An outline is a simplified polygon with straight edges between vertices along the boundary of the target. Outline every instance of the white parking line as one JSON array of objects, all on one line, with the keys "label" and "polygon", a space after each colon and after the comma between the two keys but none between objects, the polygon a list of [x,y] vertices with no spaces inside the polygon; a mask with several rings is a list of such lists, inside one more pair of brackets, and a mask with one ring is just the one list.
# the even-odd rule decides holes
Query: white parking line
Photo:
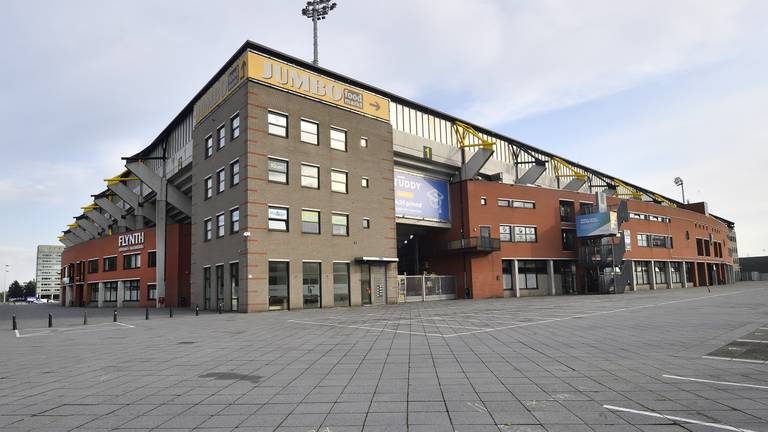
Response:
[{"label": "white parking line", "polygon": [[768,340],[761,340],[743,339],[738,339],[735,341],[740,342],[759,343],[768,343]]},{"label": "white parking line", "polygon": [[[118,322],[114,322],[110,323],[103,323],[90,325],[86,325],[74,327],[39,328],[24,329],[24,331],[37,330],[36,332],[25,334],[21,334],[19,330],[15,330],[16,337],[20,338],[38,336],[47,336],[64,333],[70,334],[73,333],[77,333],[101,331],[106,331],[111,329],[134,328],[136,326]],[[121,325],[121,327],[114,327],[113,324]]]},{"label": "white parking line", "polygon": [[705,356],[707,355],[701,357],[705,359],[720,360],[731,361],[742,362],[760,364],[764,364],[767,362],[765,361],[757,360],[743,359],[731,358],[727,357],[713,356]]},{"label": "white parking line", "polygon": [[748,387],[753,388],[768,389],[768,386],[757,385],[751,384],[738,383],[718,381],[685,377],[676,376],[672,375],[661,375],[664,377],[674,379],[684,380],[698,382],[718,384],[736,386]]},{"label": "white parking line", "polygon": [[610,410],[631,413],[643,415],[670,420],[677,422],[696,424],[726,430],[738,432],[757,432],[757,431],[734,427],[727,425],[707,422],[685,418],[665,415],[653,412],[643,411],[609,405],[603,405],[603,407]]},{"label": "white parking line", "polygon": [[510,324],[523,323],[519,321],[514,321],[492,320],[485,320],[466,318],[458,318],[436,317],[425,317],[421,320],[431,319],[429,320],[442,320],[459,321],[482,322],[489,322],[508,323]]},{"label": "white parking line", "polygon": [[384,328],[379,328],[363,326],[347,325],[331,323],[314,322],[310,321],[296,320],[288,320],[288,322],[294,322],[298,323],[320,325],[327,326],[340,327],[362,329],[384,331],[406,334],[411,334],[433,336],[438,336],[443,337],[444,335],[432,333],[416,332],[407,331],[401,330],[396,330]]}]

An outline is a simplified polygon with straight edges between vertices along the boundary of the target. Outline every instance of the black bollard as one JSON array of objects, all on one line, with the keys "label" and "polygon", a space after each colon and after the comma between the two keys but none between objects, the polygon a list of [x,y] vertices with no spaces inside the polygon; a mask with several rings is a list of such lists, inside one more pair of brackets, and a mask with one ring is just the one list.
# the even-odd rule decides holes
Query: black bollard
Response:
[{"label": "black bollard", "polygon": [[169,306],[169,317],[172,318],[173,318],[173,307],[171,306]]},{"label": "black bollard", "polygon": [[113,313],[113,322],[117,322],[118,320],[118,313],[116,309],[115,309]]},{"label": "black bollard", "polygon": [[149,318],[149,310],[148,308],[149,307],[145,308],[145,320],[148,320]]},{"label": "black bollard", "polygon": [[53,318],[51,313],[49,313],[48,316],[48,328],[52,328],[53,326]]},{"label": "black bollard", "polygon": [[83,318],[83,325],[87,325],[88,324],[87,319],[87,311],[84,311]]},{"label": "black bollard", "polygon": [[14,331],[18,330],[16,317],[14,314],[12,317],[12,330]]},{"label": "black bollard", "polygon": [[195,310],[195,316],[199,316],[199,307],[200,306],[196,305]]}]

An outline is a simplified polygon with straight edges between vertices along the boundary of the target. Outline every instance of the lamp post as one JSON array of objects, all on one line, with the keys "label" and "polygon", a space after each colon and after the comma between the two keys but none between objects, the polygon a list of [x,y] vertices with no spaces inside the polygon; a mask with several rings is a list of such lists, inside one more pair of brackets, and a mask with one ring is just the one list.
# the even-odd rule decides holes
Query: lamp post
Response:
[{"label": "lamp post", "polygon": [[316,67],[319,64],[318,59],[318,29],[317,24],[319,20],[324,20],[329,13],[336,8],[337,4],[328,0],[310,0],[302,10],[302,15],[312,20],[313,24],[314,38],[314,58],[313,63]]},{"label": "lamp post", "polygon": [[7,292],[7,274],[9,270],[10,265],[5,264],[3,270],[3,281],[2,290],[0,290],[2,294],[2,302],[4,303],[6,302]]},{"label": "lamp post", "polygon": [[682,178],[678,176],[674,180],[675,185],[679,186],[681,187],[683,204],[686,204],[684,189],[684,182]]}]

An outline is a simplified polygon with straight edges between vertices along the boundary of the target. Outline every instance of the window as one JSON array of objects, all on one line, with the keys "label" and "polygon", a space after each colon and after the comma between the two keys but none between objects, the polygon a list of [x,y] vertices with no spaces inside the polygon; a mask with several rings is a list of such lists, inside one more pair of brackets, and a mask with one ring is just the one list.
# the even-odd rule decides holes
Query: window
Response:
[{"label": "window", "polygon": [[667,282],[666,262],[659,262],[655,262],[654,274],[656,284],[666,284]]},{"label": "window", "polygon": [[100,283],[89,283],[90,291],[90,302],[98,302],[99,284]]},{"label": "window", "polygon": [[503,289],[506,290],[512,290],[513,288],[512,280],[513,274],[513,264],[514,266],[513,260],[502,260]]},{"label": "window", "polygon": [[593,203],[585,202],[580,202],[580,211],[582,215],[590,214],[594,213],[595,208]]},{"label": "window", "polygon": [[217,130],[217,149],[221,149],[225,146],[226,142],[226,130],[224,125],[221,125]]},{"label": "window", "polygon": [[269,310],[279,310],[288,309],[289,301],[289,263],[284,261],[269,261],[268,291],[269,293]]},{"label": "window", "polygon": [[562,241],[562,251],[576,251],[576,230],[570,229],[561,229]]},{"label": "window", "polygon": [[204,303],[204,309],[207,310],[211,309],[211,270],[210,266],[203,267],[203,271]]},{"label": "window", "polygon": [[[522,208],[531,209],[535,208],[535,202],[529,201],[513,200],[504,198],[500,198],[496,200],[499,207],[505,207]],[[485,198],[486,197],[482,197],[481,200]]]},{"label": "window", "polygon": [[205,138],[205,157],[206,159],[211,157],[213,153],[213,137],[214,136],[210,135]]},{"label": "window", "polygon": [[334,213],[332,216],[332,231],[333,235],[344,236],[348,236],[348,215],[344,214]]},{"label": "window", "polygon": [[216,172],[217,186],[217,193],[221,193],[225,190],[226,186],[226,180],[225,171],[223,167]]},{"label": "window", "polygon": [[157,300],[157,288],[156,284],[147,284],[147,299],[150,300]]},{"label": "window", "polygon": [[230,163],[230,188],[240,183],[240,169],[239,160],[236,160]]},{"label": "window", "polygon": [[562,201],[562,199],[559,203],[560,215],[560,222],[566,222],[570,223],[575,222],[574,202],[570,201]]},{"label": "window", "polygon": [[231,307],[231,311],[237,311],[239,308],[239,262],[231,262],[230,265],[230,287]]},{"label": "window", "polygon": [[669,263],[670,267],[671,279],[670,283],[681,283],[681,263],[679,262],[671,262]]},{"label": "window", "polygon": [[224,213],[221,213],[216,215],[217,227],[217,237],[219,238],[224,236],[225,234],[225,217]]},{"label": "window", "polygon": [[322,288],[321,283],[321,263],[317,262],[302,262],[303,278],[303,306],[305,309],[321,307]]},{"label": "window", "polygon": [[112,281],[110,282],[104,282],[104,302],[117,302],[118,285],[118,281]]},{"label": "window", "polygon": [[212,197],[213,193],[213,181],[211,176],[209,176],[204,179],[204,199],[209,199]]},{"label": "window", "polygon": [[319,167],[312,165],[305,164],[301,164],[301,186],[308,188],[319,189]]},{"label": "window", "polygon": [[239,232],[240,227],[239,220],[239,207],[237,208],[230,209],[230,234],[233,234]]},{"label": "window", "polygon": [[480,200],[480,205],[482,206],[486,206],[487,204],[487,198],[485,197],[481,197]]},{"label": "window", "polygon": [[362,221],[362,228],[365,229],[370,229],[370,219],[368,218],[363,218]]},{"label": "window", "polygon": [[224,297],[224,266],[221,264],[215,266],[215,273],[216,281],[215,279],[217,298],[216,296],[217,306],[217,311],[219,307],[223,309]]},{"label": "window", "polygon": [[231,117],[230,122],[231,139],[233,140],[239,137],[240,133],[240,117],[239,113],[236,113],[235,115]]},{"label": "window", "polygon": [[635,271],[635,281],[637,285],[646,285],[650,284],[649,261],[634,261]]},{"label": "window", "polygon": [[302,223],[302,233],[320,234],[320,212],[316,210],[310,210],[302,209],[301,215]]},{"label": "window", "polygon": [[548,278],[546,266],[546,261],[540,260],[518,260],[518,285],[519,289],[539,289],[538,282],[539,277]]},{"label": "window", "polygon": [[645,234],[637,234],[637,241],[638,247],[647,247],[649,246],[648,239],[649,236]]},{"label": "window", "polygon": [[301,119],[300,122],[300,140],[303,142],[315,145],[319,144],[318,138],[319,132],[319,127],[318,123],[309,120]]},{"label": "window", "polygon": [[156,251],[149,251],[148,254],[147,264],[148,268],[152,268],[156,267],[157,257],[156,259],[157,253]]},{"label": "window", "polygon": [[526,226],[514,226],[514,242],[524,242],[533,243],[537,242],[537,231],[536,227]]},{"label": "window", "polygon": [[500,207],[510,207],[510,200],[506,199],[497,199],[497,205]]},{"label": "window", "polygon": [[334,304],[336,306],[350,306],[350,295],[349,272],[349,263],[339,263],[335,262],[333,265],[333,282]]},{"label": "window", "polygon": [[500,241],[507,242],[513,241],[512,240],[512,235],[511,237],[512,230],[512,226],[510,225],[500,225],[499,229],[500,233]]},{"label": "window", "polygon": [[366,189],[369,188],[369,178],[365,177],[362,177],[361,180],[361,187]]},{"label": "window", "polygon": [[331,169],[331,189],[333,192],[344,193],[348,193],[347,186],[347,172]]},{"label": "window", "polygon": [[212,238],[212,219],[210,218],[206,218],[203,223],[204,233],[204,241],[210,241]]},{"label": "window", "polygon": [[288,231],[288,208],[284,207],[276,207],[270,206],[268,209],[268,226],[269,230],[276,231]]},{"label": "window", "polygon": [[99,260],[97,259],[89,259],[87,263],[87,273],[90,274],[96,273],[100,270],[98,270],[99,266]]},{"label": "window", "polygon": [[287,126],[288,118],[286,114],[279,113],[272,111],[268,111],[267,119],[268,123],[268,134],[281,137],[287,138]]},{"label": "window", "polygon": [[365,137],[361,137],[360,140],[360,147],[363,148],[367,148],[368,146],[368,139]]},{"label": "window", "polygon": [[672,239],[670,236],[660,235],[650,235],[651,247],[660,248],[672,248]]},{"label": "window", "polygon": [[103,260],[103,271],[106,272],[115,271],[117,266],[117,258],[116,256],[112,256],[110,257],[104,257]]},{"label": "window", "polygon": [[141,253],[136,253],[134,254],[129,254],[123,255],[123,270],[135,269],[140,268],[141,260]]},{"label": "window", "polygon": [[273,183],[288,184],[288,161],[280,159],[268,158],[268,181]]},{"label": "window", "polygon": [[347,151],[346,135],[346,131],[340,129],[332,128],[330,130],[330,148],[342,151]]},{"label": "window", "polygon": [[129,280],[124,282],[124,296],[123,301],[139,301],[139,280]]}]

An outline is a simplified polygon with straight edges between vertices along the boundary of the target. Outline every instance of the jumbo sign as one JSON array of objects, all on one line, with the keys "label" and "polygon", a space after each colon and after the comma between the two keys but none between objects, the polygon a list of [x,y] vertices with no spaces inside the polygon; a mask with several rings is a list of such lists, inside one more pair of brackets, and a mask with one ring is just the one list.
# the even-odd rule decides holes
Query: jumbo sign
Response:
[{"label": "jumbo sign", "polygon": [[143,249],[144,247],[144,232],[135,232],[137,233],[122,234],[118,236],[118,251],[122,252],[125,251]]},{"label": "jumbo sign", "polygon": [[364,90],[343,83],[255,52],[249,51],[242,56],[230,68],[196,103],[194,109],[194,119],[196,124],[218,105],[224,99],[247,77],[281,89],[348,109],[389,122],[389,100]]}]

